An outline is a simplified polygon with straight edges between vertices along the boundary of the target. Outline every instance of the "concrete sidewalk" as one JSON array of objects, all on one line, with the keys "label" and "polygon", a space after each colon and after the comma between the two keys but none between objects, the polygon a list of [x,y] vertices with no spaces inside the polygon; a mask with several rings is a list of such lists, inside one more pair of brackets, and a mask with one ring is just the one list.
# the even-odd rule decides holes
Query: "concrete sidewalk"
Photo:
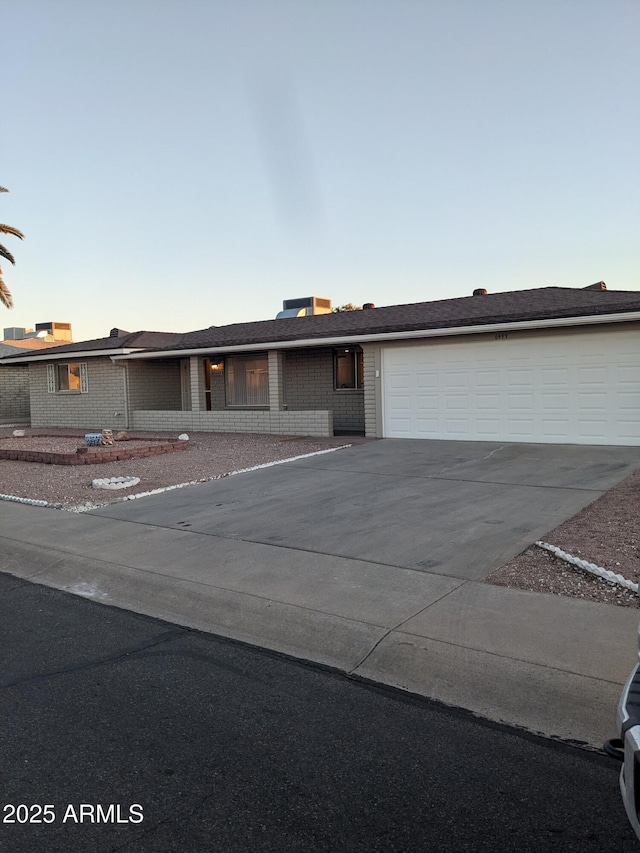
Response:
[{"label": "concrete sidewalk", "polygon": [[[586,743],[596,747],[615,733],[615,713],[620,689],[635,662],[638,613],[633,610],[491,586],[452,571],[436,574],[421,567],[392,566],[370,554],[364,559],[245,539],[228,531],[221,536],[173,525],[160,526],[135,516],[152,512],[152,506],[139,501],[108,508],[104,515],[68,513],[4,502],[0,506],[0,571],[117,606],[331,666],[347,673],[401,688],[549,736]],[[571,504],[585,505],[598,494],[580,495],[571,490]],[[607,473],[610,484],[626,474],[623,464],[615,477]],[[453,477],[461,477],[460,462],[453,464]],[[337,466],[346,462],[334,454],[330,465]],[[185,490],[173,498],[182,502]]]}]

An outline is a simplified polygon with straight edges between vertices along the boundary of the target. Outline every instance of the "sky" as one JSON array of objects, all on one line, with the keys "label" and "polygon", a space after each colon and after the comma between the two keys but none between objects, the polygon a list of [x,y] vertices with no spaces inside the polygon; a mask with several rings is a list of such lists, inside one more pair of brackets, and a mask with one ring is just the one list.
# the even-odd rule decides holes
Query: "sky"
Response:
[{"label": "sky", "polygon": [[314,295],[343,303],[390,305],[470,295],[477,286],[495,292],[550,286],[582,287],[604,279],[609,289],[640,291],[640,4],[635,0],[1,0],[4,90],[0,123],[0,184],[11,191],[0,196],[0,220],[25,232],[24,242],[8,235],[1,240],[16,257],[16,266],[2,265],[15,308],[1,308],[2,328],[51,321],[71,322],[75,341],[103,337],[112,329],[180,331],[275,317],[285,299]]}]

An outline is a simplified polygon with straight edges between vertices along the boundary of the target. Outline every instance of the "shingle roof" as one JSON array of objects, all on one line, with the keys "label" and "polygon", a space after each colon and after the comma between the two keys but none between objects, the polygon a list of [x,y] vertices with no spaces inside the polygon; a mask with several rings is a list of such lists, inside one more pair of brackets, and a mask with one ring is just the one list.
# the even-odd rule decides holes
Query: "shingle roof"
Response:
[{"label": "shingle roof", "polygon": [[307,340],[470,326],[506,322],[516,322],[541,319],[578,317],[640,311],[640,291],[602,291],[548,287],[536,289],[458,298],[330,314],[235,324],[209,328],[184,334],[179,343],[162,348],[172,350],[232,346],[296,340]]},{"label": "shingle roof", "polygon": [[[171,333],[148,331],[138,331],[140,332],[128,333],[119,337],[108,337],[78,342],[47,348],[46,355],[112,350],[129,349],[157,349],[175,345],[181,341],[182,333]],[[27,353],[19,353],[16,357],[24,357]],[[7,361],[13,356],[7,356]],[[43,356],[42,351],[37,354]]]},{"label": "shingle roof", "polygon": [[[138,349],[157,352],[232,347],[294,341],[331,339],[493,324],[607,315],[640,311],[640,291],[621,291],[547,287],[534,289],[456,298],[305,317],[287,318],[233,324],[208,328],[183,334],[145,331],[65,345],[48,349],[46,355],[107,350]],[[15,356],[8,356],[3,359],[5,363]]]}]

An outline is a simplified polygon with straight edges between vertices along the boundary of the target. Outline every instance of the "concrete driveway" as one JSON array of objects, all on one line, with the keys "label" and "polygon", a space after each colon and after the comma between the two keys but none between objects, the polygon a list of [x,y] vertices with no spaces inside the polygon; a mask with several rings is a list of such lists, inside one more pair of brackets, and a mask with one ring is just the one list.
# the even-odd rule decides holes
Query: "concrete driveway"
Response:
[{"label": "concrete driveway", "polygon": [[489,585],[481,581],[488,573],[586,505],[640,464],[640,448],[589,447],[383,440],[80,514],[4,502],[0,516],[0,571],[92,599],[336,668],[349,675],[391,685],[548,735],[598,746],[615,732],[615,710],[621,687],[636,660],[637,610]]},{"label": "concrete driveway", "polygon": [[611,487],[640,463],[640,449],[437,441],[383,440],[156,496],[95,510],[95,515],[224,538],[353,559],[478,581]]}]

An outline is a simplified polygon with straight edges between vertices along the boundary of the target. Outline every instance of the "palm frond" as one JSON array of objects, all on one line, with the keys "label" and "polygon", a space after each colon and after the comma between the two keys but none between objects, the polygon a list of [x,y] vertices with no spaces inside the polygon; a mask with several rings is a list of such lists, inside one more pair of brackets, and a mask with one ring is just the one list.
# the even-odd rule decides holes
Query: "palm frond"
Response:
[{"label": "palm frond", "polygon": [[11,263],[11,264],[15,265],[15,259],[13,255],[0,243],[0,256],[3,257]]},{"label": "palm frond", "polygon": [[20,239],[24,239],[24,234],[17,229],[11,226],[3,224],[0,224],[0,233],[10,234],[19,238]]},{"label": "palm frond", "polygon": [[[2,277],[2,271],[0,268],[0,304],[10,309],[14,306],[12,296]],[[23,233],[14,227],[3,224],[0,224],[0,233],[14,236],[20,239],[24,239]],[[14,256],[0,243],[0,256],[8,260],[11,264],[15,264]],[[0,186],[0,193],[8,192],[7,188]]]},{"label": "palm frond", "polygon": [[13,300],[10,292],[3,279],[2,280],[1,269],[0,272],[0,303],[10,310],[13,306]]}]

